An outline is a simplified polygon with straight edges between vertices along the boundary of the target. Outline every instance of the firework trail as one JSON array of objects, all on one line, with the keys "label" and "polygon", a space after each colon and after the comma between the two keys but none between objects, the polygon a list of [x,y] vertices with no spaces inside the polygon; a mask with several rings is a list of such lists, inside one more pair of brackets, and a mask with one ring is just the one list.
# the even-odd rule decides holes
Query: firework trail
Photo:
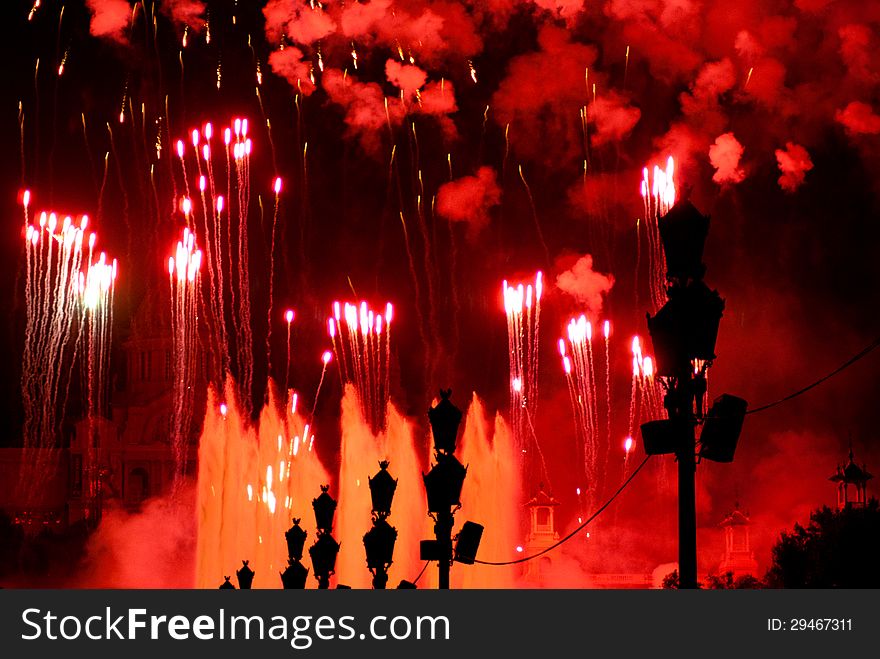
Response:
[{"label": "firework trail", "polygon": [[282,393],[285,397],[288,391],[288,387],[290,367],[290,359],[291,353],[290,349],[291,343],[291,325],[295,317],[295,313],[292,309],[288,309],[285,313],[285,317],[287,329],[286,338],[286,363],[283,380],[283,389]]},{"label": "firework trail", "polygon": [[640,191],[643,200],[649,262],[649,287],[650,297],[655,313],[666,301],[666,282],[664,254],[659,231],[659,219],[671,209],[676,200],[676,190],[674,180],[674,159],[670,156],[667,160],[665,171],[655,164],[651,175],[648,166],[644,168]]},{"label": "firework trail", "polygon": [[309,418],[310,424],[314,418],[321,390],[325,377],[328,365],[332,359],[332,354],[329,350],[322,353],[322,371],[316,391],[312,409]]},{"label": "firework trail", "polygon": [[632,341],[633,387],[633,399],[631,403],[630,437],[633,433],[635,424],[659,418],[663,415],[663,398],[661,385],[656,378],[653,358],[642,354],[641,337],[635,336]]},{"label": "firework trail", "polygon": [[[104,402],[109,358],[113,294],[118,264],[103,252],[96,252],[97,233],[87,231],[89,218],[83,214],[76,223],[68,214],[61,222],[55,212],[41,212],[36,225],[29,221],[30,191],[23,192],[26,262],[26,328],[22,362],[22,397],[25,416],[23,429],[25,453],[25,465],[21,472],[21,486],[28,500],[33,500],[57,466],[48,449],[58,448],[60,419],[65,410],[71,372],[82,348],[81,364],[86,377],[89,427],[93,428],[94,419],[105,412]],[[83,466],[87,479],[86,496],[94,495],[96,470],[91,432]]]},{"label": "firework trail", "polygon": [[[387,409],[390,392],[390,350],[393,307],[390,302],[386,304],[384,316],[371,309],[363,300],[359,305],[346,302],[342,305],[338,302],[333,303],[333,316],[328,319],[328,329],[343,383],[353,383],[361,408],[362,414],[375,433],[384,430],[387,420]],[[331,352],[325,352],[322,358],[325,371],[331,356]]]},{"label": "firework trail", "polygon": [[101,252],[96,262],[89,265],[86,272],[80,272],[78,290],[83,313],[81,338],[83,342],[82,354],[84,359],[83,366],[87,384],[87,411],[88,431],[83,463],[85,476],[83,480],[83,496],[88,503],[89,511],[99,495],[100,483],[100,469],[97,452],[98,448],[97,419],[107,416],[106,402],[113,317],[113,303],[118,266],[116,260],[108,261],[105,253]]},{"label": "firework trail", "polygon": [[[600,387],[596,362],[598,350],[594,351],[592,324],[583,314],[570,320],[566,329],[567,337],[558,339],[558,347],[566,380],[575,423],[579,457],[583,463],[584,488],[579,493],[579,497],[583,496],[588,509],[593,503],[604,475],[599,473],[599,459],[605,449],[606,458],[611,442],[611,411],[612,407],[610,381],[610,321],[603,321],[604,356],[601,366],[604,370],[604,386]],[[603,446],[600,440],[606,438]]]},{"label": "firework trail", "polygon": [[[186,195],[179,201],[187,227],[202,234],[205,246],[206,288],[207,299],[205,306],[207,325],[211,328],[209,341],[218,382],[229,369],[235,372],[239,397],[244,407],[253,412],[254,406],[252,399],[254,363],[249,274],[249,237],[248,230],[251,193],[251,160],[253,145],[248,133],[248,119],[236,118],[222,132],[222,144],[215,148],[218,136],[210,122],[190,133],[192,150],[186,147],[183,140],[177,140],[176,147]],[[275,204],[270,252],[270,266],[274,266],[274,246],[282,179],[275,177],[273,185]],[[274,273],[270,272],[270,296],[267,313],[270,328],[273,302],[271,289]],[[190,183],[194,179],[198,184],[197,196],[193,196]]]},{"label": "firework trail", "polygon": [[[632,379],[629,432],[628,438],[632,438],[637,426],[645,422],[663,418],[664,414],[664,382],[657,377],[654,360],[649,356],[643,354],[641,337],[635,336],[632,342]],[[660,487],[664,489],[668,488],[671,482],[667,460],[658,460],[655,468],[657,480]],[[624,466],[626,472],[629,451],[626,451]]]},{"label": "firework trail", "polygon": [[175,478],[180,478],[186,471],[187,446],[192,423],[193,400],[198,360],[198,319],[200,275],[203,254],[196,246],[195,235],[188,227],[183,230],[182,240],[178,241],[175,254],[168,259],[168,270],[172,312],[173,400],[171,426],[171,442],[175,460]]},{"label": "firework trail", "polygon": [[511,285],[505,279],[502,284],[502,296],[507,320],[508,340],[510,401],[510,416],[513,433],[518,451],[527,452],[528,422],[537,411],[539,340],[541,301],[543,290],[543,274],[539,271],[535,278],[535,283]]},{"label": "firework trail", "polygon": [[528,198],[533,220],[538,238],[543,250],[545,259],[545,263],[549,264],[551,261],[549,249],[545,240],[538,216],[537,210],[532,192],[523,172],[522,165],[518,165],[518,174],[522,182]]},{"label": "firework trail", "polygon": [[[274,258],[276,239],[276,231],[279,212],[279,204],[282,181],[280,177],[276,177],[274,183],[273,188],[275,196],[271,235],[269,258],[269,283],[268,302],[267,321],[266,344],[265,343],[268,366],[268,372],[271,373],[271,338],[273,302],[274,278]],[[285,373],[285,382],[287,377]]]}]

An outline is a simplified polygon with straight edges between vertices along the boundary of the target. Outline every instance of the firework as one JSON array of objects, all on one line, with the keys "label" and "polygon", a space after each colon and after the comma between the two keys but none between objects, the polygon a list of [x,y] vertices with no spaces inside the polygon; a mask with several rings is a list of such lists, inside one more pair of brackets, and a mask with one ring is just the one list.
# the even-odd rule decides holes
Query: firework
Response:
[{"label": "firework", "polygon": [[659,219],[671,209],[676,200],[676,189],[674,179],[675,164],[671,155],[667,160],[666,170],[655,165],[651,174],[648,167],[643,168],[643,177],[640,188],[646,221],[645,222],[648,245],[649,269],[649,287],[651,299],[655,311],[663,305],[666,299],[665,284],[666,280],[663,250],[659,230]]},{"label": "firework", "polygon": [[[190,131],[188,146],[181,138],[175,143],[185,194],[178,203],[187,227],[201,234],[204,242],[205,268],[205,292],[204,309],[213,365],[219,381],[230,369],[236,374],[239,398],[248,409],[253,410],[252,399],[254,364],[249,272],[249,213],[251,201],[251,157],[254,151],[247,118],[237,118],[219,132],[210,122]],[[276,177],[272,184],[275,200],[270,266],[274,266],[274,241],[282,179]],[[272,285],[275,273],[269,272],[270,292],[267,311],[270,329],[272,325]],[[191,190],[191,181],[197,181],[197,190]]]},{"label": "firework", "polygon": [[632,380],[629,431],[629,437],[633,435],[636,424],[662,417],[663,405],[662,384],[657,380],[653,358],[642,353],[642,342],[640,336],[635,336],[632,341],[631,349],[632,353]]},{"label": "firework", "polygon": [[69,215],[60,220],[57,213],[42,211],[36,224],[31,224],[27,215],[32,195],[26,190],[22,196],[25,218],[26,281],[26,330],[22,364],[22,393],[24,409],[24,445],[28,454],[26,467],[22,472],[22,484],[28,498],[34,497],[55,466],[48,461],[48,449],[58,447],[60,417],[65,411],[71,371],[78,360],[85,375],[89,436],[85,444],[84,459],[84,497],[88,500],[95,495],[96,487],[94,420],[104,414],[112,321],[112,311],[117,261],[96,250],[97,234],[88,231],[89,218],[84,214],[76,221]]},{"label": "firework", "polygon": [[[328,319],[328,331],[340,369],[342,380],[354,384],[364,417],[376,432],[385,427],[390,387],[390,350],[393,307],[391,303],[386,303],[384,316],[371,308],[366,301],[357,304],[333,302],[333,316]],[[326,370],[330,353],[325,353],[322,359]]]},{"label": "firework", "polygon": [[97,460],[98,439],[96,431],[96,420],[107,415],[106,402],[113,315],[113,301],[118,267],[116,259],[110,261],[102,251],[95,262],[90,264],[85,272],[80,271],[78,289],[82,311],[82,341],[83,367],[86,376],[88,433],[84,464],[87,476],[84,480],[85,497],[92,502],[98,495],[99,480]]},{"label": "firework", "polygon": [[288,385],[290,365],[291,326],[296,314],[292,309],[288,309],[285,313],[285,318],[287,330],[286,337],[286,366],[285,366],[283,382],[284,383],[283,390],[286,393],[288,389]]},{"label": "firework", "polygon": [[[539,270],[536,275],[534,283],[510,285],[505,279],[502,284],[502,297],[507,320],[509,365],[510,401],[510,417],[517,448],[522,451],[526,451],[527,430],[531,430],[532,420],[537,408],[538,390],[539,337],[541,302],[543,287],[543,275]],[[531,431],[538,452],[537,440]]]},{"label": "firework", "polygon": [[187,444],[192,422],[193,399],[198,359],[197,349],[199,292],[202,252],[197,248],[195,234],[188,228],[184,228],[181,240],[177,243],[175,253],[168,260],[168,273],[171,298],[172,322],[172,354],[173,400],[171,430],[171,441],[176,463],[176,475],[180,476],[185,473]]},{"label": "firework", "polygon": [[[567,383],[576,429],[576,437],[584,467],[583,474],[585,481],[584,495],[587,505],[591,505],[600,481],[599,460],[601,453],[600,439],[604,436],[607,440],[606,446],[610,446],[611,426],[610,345],[611,321],[603,322],[604,357],[597,358],[593,345],[593,325],[583,314],[576,318],[572,318],[567,325],[565,337],[559,339],[558,344],[563,370]],[[599,369],[604,369],[604,387],[599,384]],[[600,367],[595,364],[601,358]]]},{"label": "firework", "polygon": [[332,360],[332,352],[328,351],[324,351],[321,356],[322,368],[321,374],[318,385],[316,389],[315,398],[309,419],[311,423],[315,414],[321,389],[324,381],[328,365]]}]

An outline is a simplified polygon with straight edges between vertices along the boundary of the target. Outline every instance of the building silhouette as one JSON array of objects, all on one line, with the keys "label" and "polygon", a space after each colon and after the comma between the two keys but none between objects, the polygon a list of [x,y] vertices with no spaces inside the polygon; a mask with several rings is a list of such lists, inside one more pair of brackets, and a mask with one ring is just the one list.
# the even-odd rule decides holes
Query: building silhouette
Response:
[{"label": "building silhouette", "polygon": [[[530,556],[538,553],[550,547],[560,539],[555,527],[555,509],[559,506],[559,502],[545,492],[541,483],[536,494],[525,503],[529,517],[529,530],[524,548],[525,555]],[[553,553],[549,552],[533,560],[527,561],[525,566],[524,579],[539,585],[545,580],[553,566]]]},{"label": "building silhouette", "polygon": [[848,507],[865,507],[867,500],[867,481],[874,477],[868,472],[865,463],[860,467],[855,463],[852,445],[850,446],[848,461],[845,465],[838,465],[836,473],[828,479],[837,484],[837,503],[839,510]]},{"label": "building silhouette", "polygon": [[[0,487],[0,508],[17,523],[29,526],[65,526],[81,521],[96,524],[104,508],[110,505],[136,511],[147,498],[166,492],[174,478],[175,460],[170,441],[171,432],[173,359],[168,294],[151,291],[146,295],[132,318],[128,332],[120,341],[121,354],[114,355],[107,417],[65,422],[61,448],[51,449],[57,469],[49,475],[41,501],[25,501],[11,488]],[[24,459],[24,450],[20,448],[0,449],[0,480],[14,485]],[[191,417],[199,420],[203,417],[206,395],[207,372],[199,350],[197,379]],[[187,469],[192,475],[196,468],[198,423],[194,423],[189,430]]]},{"label": "building silhouette", "polygon": [[758,565],[750,544],[750,530],[751,522],[746,512],[740,510],[738,501],[732,512],[727,515],[720,525],[724,533],[724,553],[718,571],[722,574],[732,573],[734,578],[750,575],[756,575],[758,571]]}]

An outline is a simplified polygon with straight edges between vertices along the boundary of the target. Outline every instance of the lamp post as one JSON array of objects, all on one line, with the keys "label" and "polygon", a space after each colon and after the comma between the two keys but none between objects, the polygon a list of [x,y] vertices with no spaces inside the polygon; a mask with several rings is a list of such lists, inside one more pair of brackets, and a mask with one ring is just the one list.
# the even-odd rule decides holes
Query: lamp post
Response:
[{"label": "lamp post", "polygon": [[363,541],[367,559],[367,565],[373,576],[373,588],[378,589],[385,589],[388,579],[387,571],[392,562],[394,546],[398,535],[397,530],[387,522],[397,482],[387,471],[388,461],[379,462],[380,470],[373,478],[368,479],[372,504],[372,518],[373,526],[364,536]]},{"label": "lamp post", "polygon": [[647,322],[654,349],[657,372],[666,391],[663,402],[669,418],[643,424],[641,428],[646,454],[675,454],[678,464],[679,550],[679,588],[697,588],[695,477],[697,459],[696,428],[702,426],[700,456],[719,461],[731,462],[747,405],[745,401],[728,395],[722,396],[708,413],[704,412],[703,401],[707,388],[706,373],[716,357],[714,350],[724,306],[723,298],[704,283],[705,266],[701,260],[709,225],[709,217],[702,215],[688,200],[681,200],[659,219],[659,230],[667,262],[668,302],[652,317],[648,314]]},{"label": "lamp post", "polygon": [[308,574],[308,569],[301,563],[303,548],[308,533],[299,526],[300,518],[293,518],[291,528],[284,533],[288,549],[288,565],[284,572],[280,573],[283,589],[304,589]]},{"label": "lamp post", "polygon": [[251,589],[254,577],[255,577],[255,572],[250,568],[248,560],[242,560],[242,567],[236,571],[236,575],[240,589]]},{"label": "lamp post", "polygon": [[313,573],[319,584],[319,589],[329,589],[329,577],[335,572],[335,564],[340,545],[332,536],[332,528],[337,502],[328,494],[329,486],[322,484],[320,494],[313,502],[317,531],[317,540],[308,551],[312,560]]},{"label": "lamp post", "polygon": [[460,496],[467,469],[458,460],[454,455],[458,430],[463,413],[450,402],[451,390],[440,390],[441,398],[439,404],[429,410],[428,414],[434,440],[436,462],[428,474],[424,474],[423,478],[427,494],[429,515],[434,519],[435,540],[421,541],[421,560],[437,560],[439,565],[439,589],[448,589],[451,563],[453,559],[452,532],[454,521],[454,512],[460,505]]}]

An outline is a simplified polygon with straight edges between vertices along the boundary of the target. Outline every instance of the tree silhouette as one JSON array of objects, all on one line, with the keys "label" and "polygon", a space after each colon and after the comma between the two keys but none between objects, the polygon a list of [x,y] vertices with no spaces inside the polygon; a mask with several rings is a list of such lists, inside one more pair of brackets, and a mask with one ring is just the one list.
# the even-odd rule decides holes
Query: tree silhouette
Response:
[{"label": "tree silhouette", "polygon": [[760,589],[765,587],[765,583],[752,575],[748,574],[735,578],[733,572],[727,572],[721,575],[716,575],[712,574],[708,575],[704,587],[708,589]]},{"label": "tree silhouette", "polygon": [[662,589],[679,589],[679,573],[677,569],[675,569],[664,577],[661,584]]},{"label": "tree silhouette", "polygon": [[[765,587],[765,583],[759,579],[751,575],[745,575],[735,578],[733,572],[728,572],[721,575],[717,575],[713,574],[707,575],[705,583],[698,581],[697,587],[712,590],[721,589],[760,589]],[[661,588],[666,589],[677,589],[680,587],[678,570],[673,570],[662,579]]]},{"label": "tree silhouette", "polygon": [[783,532],[772,551],[773,562],[766,579],[770,587],[787,588],[880,588],[880,532],[880,502],[873,497],[865,507],[848,507],[834,511],[826,506],[813,512],[807,527],[796,524],[792,532]]}]

